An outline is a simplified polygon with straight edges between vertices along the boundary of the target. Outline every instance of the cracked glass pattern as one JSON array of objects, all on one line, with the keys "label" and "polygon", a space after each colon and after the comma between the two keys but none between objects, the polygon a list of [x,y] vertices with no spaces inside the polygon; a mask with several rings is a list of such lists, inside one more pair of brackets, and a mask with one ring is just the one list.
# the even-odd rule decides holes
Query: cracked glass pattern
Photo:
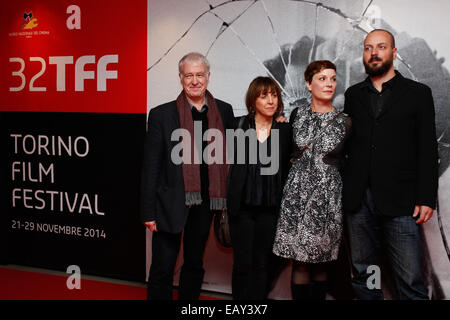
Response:
[{"label": "cracked glass pattern", "polygon": [[[386,0],[335,0],[313,1],[291,0],[189,0],[183,1],[169,0],[163,1],[149,0],[148,79],[148,109],[174,99],[181,90],[178,79],[178,61],[186,52],[197,51],[206,55],[211,64],[211,76],[209,88],[213,95],[232,104],[236,115],[247,114],[244,102],[245,93],[252,79],[260,75],[272,76],[282,88],[286,118],[295,107],[308,103],[310,99],[302,74],[311,60],[326,59],[333,61],[337,65],[338,85],[333,103],[339,109],[343,108],[345,90],[351,85],[364,80],[366,76],[362,62],[362,46],[365,35],[375,28],[386,28],[395,35],[398,54],[395,66],[404,76],[424,83],[432,88],[436,113],[436,126],[440,158],[440,176],[449,171],[450,155],[450,77],[445,58],[440,56],[431,48],[426,39],[406,31],[397,30],[392,26],[396,20],[395,14],[407,21],[408,12],[425,1],[397,1],[395,5]],[[447,241],[450,236],[449,205],[450,177],[448,173],[440,187],[440,196],[438,217],[440,240],[439,246],[445,246],[448,261],[450,254]],[[450,12],[450,4],[444,1],[436,1],[432,10]],[[389,7],[389,14],[385,16],[382,9]],[[446,47],[445,56],[450,56],[450,47]]]}]

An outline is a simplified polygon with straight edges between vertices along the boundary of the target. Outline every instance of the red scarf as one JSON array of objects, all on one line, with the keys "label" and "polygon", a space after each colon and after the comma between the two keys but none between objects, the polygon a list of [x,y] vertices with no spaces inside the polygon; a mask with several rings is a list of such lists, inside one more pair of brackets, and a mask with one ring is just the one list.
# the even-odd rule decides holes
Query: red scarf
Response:
[{"label": "red scarf", "polygon": [[[209,91],[206,91],[206,96],[208,103],[207,120],[208,118],[208,129],[218,129],[222,135],[223,164],[211,163],[208,166],[209,186],[210,206],[211,210],[217,210],[226,209],[226,184],[228,168],[226,161],[226,149],[225,132],[221,116],[215,100]],[[194,124],[192,116],[192,111],[184,92],[182,90],[176,101],[180,124],[180,128],[186,129],[189,133],[191,138],[191,156],[190,163],[182,163],[182,167],[185,190],[185,203],[187,206],[198,205],[202,203],[201,192],[200,165],[194,162],[194,154],[198,152],[195,146],[194,135]],[[201,161],[203,161],[203,151],[200,153]]]}]

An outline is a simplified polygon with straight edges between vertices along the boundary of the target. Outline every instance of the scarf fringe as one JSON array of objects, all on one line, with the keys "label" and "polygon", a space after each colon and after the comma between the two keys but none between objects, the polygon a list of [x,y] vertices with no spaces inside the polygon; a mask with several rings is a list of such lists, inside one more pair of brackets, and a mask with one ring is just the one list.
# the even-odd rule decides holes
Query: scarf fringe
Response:
[{"label": "scarf fringe", "polygon": [[[201,193],[199,192],[187,192],[189,193],[185,193],[186,200],[185,205],[186,203],[186,206],[200,205],[202,202]],[[219,210],[226,209],[227,207],[227,203],[225,198],[210,198],[210,209],[213,210]]]},{"label": "scarf fringe", "polygon": [[226,209],[227,207],[227,203],[225,198],[210,198],[210,209],[213,210],[219,210]]},{"label": "scarf fringe", "polygon": [[190,206],[195,205],[200,205],[202,202],[201,193],[199,192],[188,192],[184,194],[186,199],[185,202],[185,204],[190,207]]}]

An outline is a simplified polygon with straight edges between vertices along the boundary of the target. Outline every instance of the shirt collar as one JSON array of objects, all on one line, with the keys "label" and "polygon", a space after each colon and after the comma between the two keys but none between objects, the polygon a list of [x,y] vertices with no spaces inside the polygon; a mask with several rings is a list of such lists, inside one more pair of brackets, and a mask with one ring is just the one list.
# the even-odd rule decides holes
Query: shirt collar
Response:
[{"label": "shirt collar", "polygon": [[[397,80],[400,76],[399,77],[399,73],[396,69],[395,71],[395,75],[393,78],[388,81],[383,83],[382,86],[382,91],[383,91],[388,88],[391,89],[393,88]],[[372,81],[371,82],[369,75],[362,84],[361,88],[369,88],[373,90],[377,91],[374,87]]]},{"label": "shirt collar", "polygon": [[396,82],[399,77],[398,75],[398,71],[395,71],[395,76],[391,79],[388,81],[384,83],[383,82],[383,87],[389,87],[391,89],[393,88]]},{"label": "shirt collar", "polygon": [[205,96],[205,103],[201,110],[199,111],[198,111],[194,105],[193,105],[188,101],[189,104],[191,108],[191,111],[195,108],[198,112],[202,113],[206,111],[208,108],[208,98],[209,97]]},{"label": "shirt collar", "polygon": [[[251,128],[255,129],[256,127],[255,121],[254,117],[248,117],[249,121],[249,124]],[[271,129],[272,129],[278,126],[278,122],[276,121],[275,117],[272,117],[272,124]]]}]

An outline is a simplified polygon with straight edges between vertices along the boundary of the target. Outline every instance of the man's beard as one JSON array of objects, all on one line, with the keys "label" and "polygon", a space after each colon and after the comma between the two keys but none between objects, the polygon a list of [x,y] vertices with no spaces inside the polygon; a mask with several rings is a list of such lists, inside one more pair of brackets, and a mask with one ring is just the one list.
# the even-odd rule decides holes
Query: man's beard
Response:
[{"label": "man's beard", "polygon": [[381,62],[380,60],[375,60],[380,62],[377,66],[373,67],[369,64],[370,62],[373,58],[371,58],[367,64],[363,59],[363,62],[366,72],[370,77],[374,77],[383,75],[391,68],[393,63],[393,59],[386,60],[385,62]]}]

